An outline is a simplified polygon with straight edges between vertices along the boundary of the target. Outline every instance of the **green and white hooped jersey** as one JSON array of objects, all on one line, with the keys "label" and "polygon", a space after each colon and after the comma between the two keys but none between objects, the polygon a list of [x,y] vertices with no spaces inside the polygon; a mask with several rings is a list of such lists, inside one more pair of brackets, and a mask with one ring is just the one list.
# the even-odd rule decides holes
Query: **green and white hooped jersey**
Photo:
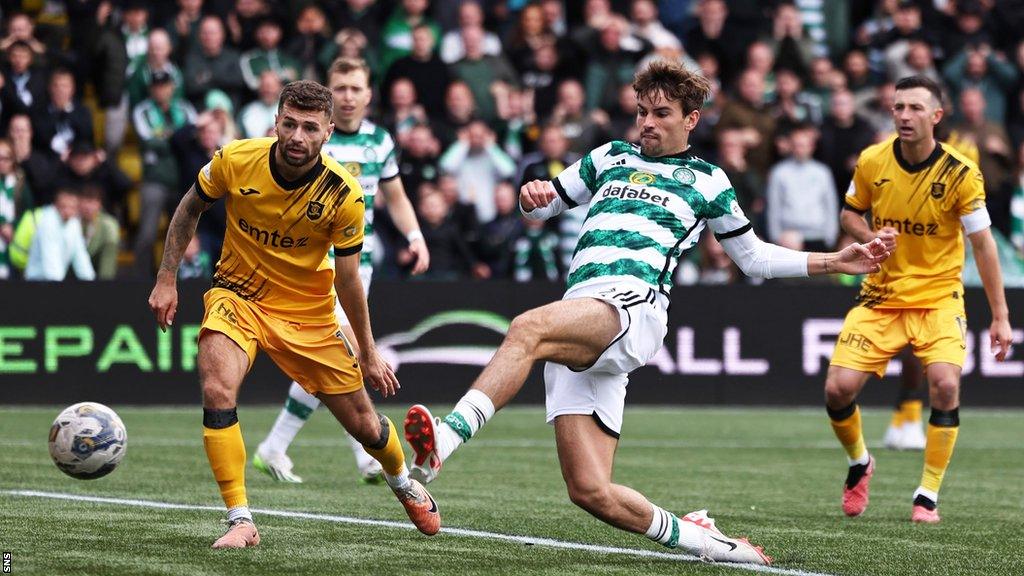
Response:
[{"label": "green and white hooped jersey", "polygon": [[620,141],[614,141],[595,149],[558,175],[553,184],[561,199],[569,208],[590,203],[589,211],[583,224],[567,277],[567,293],[593,284],[639,280],[664,296],[662,304],[666,306],[679,256],[696,244],[705,225],[710,227],[719,239],[745,233],[752,226],[736,202],[735,192],[723,170],[687,152],[675,156],[654,158],[643,155],[638,146]]},{"label": "green and white hooped jersey", "polygon": [[373,225],[373,213],[374,199],[380,181],[398,177],[399,173],[394,140],[385,129],[368,120],[364,119],[355,133],[345,133],[335,130],[322,150],[337,161],[357,179],[363,190],[365,203],[365,217],[364,242],[360,262],[361,266],[372,266],[372,251],[376,242]]}]

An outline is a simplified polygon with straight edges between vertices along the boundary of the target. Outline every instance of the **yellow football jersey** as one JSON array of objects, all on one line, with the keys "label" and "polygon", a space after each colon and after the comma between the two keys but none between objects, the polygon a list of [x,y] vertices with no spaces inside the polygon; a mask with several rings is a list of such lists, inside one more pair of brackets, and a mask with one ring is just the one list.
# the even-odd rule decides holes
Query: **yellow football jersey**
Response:
[{"label": "yellow football jersey", "polygon": [[897,247],[889,259],[881,265],[881,270],[865,278],[858,299],[860,305],[870,308],[963,308],[961,273],[964,260],[964,243],[961,230],[961,217],[985,207],[984,182],[976,164],[949,145],[939,143],[932,155],[920,164],[911,165],[902,157],[897,137],[893,137],[862,151],[845,199],[847,207],[863,214],[870,211],[871,228],[875,230],[888,226],[898,230]]},{"label": "yellow football jersey", "polygon": [[196,191],[205,201],[212,202],[223,198],[226,203],[227,227],[222,252],[213,280],[214,287],[227,288],[271,315],[301,323],[325,323],[333,316],[335,297],[334,272],[326,256],[331,245],[342,256],[358,253],[362,247],[364,210],[363,193],[357,181],[333,159],[321,152],[319,162],[309,173],[295,181],[286,181],[271,162],[278,139],[272,137],[234,141],[216,152],[211,162],[202,168],[197,178]]}]

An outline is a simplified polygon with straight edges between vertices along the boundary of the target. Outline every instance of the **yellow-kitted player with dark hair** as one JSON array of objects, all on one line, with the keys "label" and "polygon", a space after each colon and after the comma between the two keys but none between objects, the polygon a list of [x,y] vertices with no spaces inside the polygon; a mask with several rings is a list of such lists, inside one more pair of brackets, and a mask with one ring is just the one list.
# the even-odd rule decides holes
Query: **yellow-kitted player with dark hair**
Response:
[{"label": "yellow-kitted player with dark hair", "polygon": [[[394,394],[399,386],[393,370],[376,350],[358,270],[363,234],[364,195],[356,179],[320,149],[333,131],[331,91],[312,81],[291,82],[282,92],[275,124],[277,137],[237,141],[218,150],[181,201],[169,226],[164,256],[149,302],[162,328],[172,323],[177,308],[176,271],[202,212],[214,202],[224,200],[228,225],[212,288],[204,296],[205,314],[199,338],[198,363],[203,394],[205,450],[228,511],[229,530],[213,544],[214,548],[240,548],[259,544],[260,538],[249,511],[244,482],[246,456],[236,409],[237,393],[258,349],[263,349],[283,371],[326,405],[341,423],[381,464],[387,481],[418,528],[427,535],[437,533],[441,522],[437,506],[422,485],[409,478],[398,431],[387,417],[377,414],[362,382],[364,376],[384,397]],[[360,347],[356,357],[335,318],[335,298],[339,299]],[[332,245],[336,254],[334,270],[325,256]]]},{"label": "yellow-kitted player with dark hair", "polygon": [[836,435],[847,452],[849,467],[843,498],[843,511],[851,517],[863,513],[868,503],[868,484],[876,466],[864,443],[856,397],[872,374],[883,375],[888,361],[908,344],[925,366],[932,409],[927,432],[924,468],[919,486],[914,493],[911,519],[916,522],[938,522],[938,492],[957,437],[960,375],[966,352],[966,322],[961,275],[964,258],[963,232],[969,237],[992,312],[991,347],[1000,361],[1006,357],[1012,336],[996,248],[989,229],[991,220],[986,209],[982,175],[973,161],[934,138],[934,128],[943,115],[940,90],[934,82],[921,76],[898,81],[893,112],[897,135],[861,152],[841,217],[843,228],[861,243],[878,237],[893,249],[892,256],[864,280],[857,304],[847,315],[834,352],[825,385],[827,409]]}]

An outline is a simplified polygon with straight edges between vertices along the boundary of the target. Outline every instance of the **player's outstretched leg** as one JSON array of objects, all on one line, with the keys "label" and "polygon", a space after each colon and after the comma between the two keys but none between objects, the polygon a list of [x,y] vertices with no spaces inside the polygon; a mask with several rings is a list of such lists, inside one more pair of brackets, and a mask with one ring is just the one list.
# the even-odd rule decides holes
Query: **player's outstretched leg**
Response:
[{"label": "player's outstretched leg", "polygon": [[869,502],[869,484],[875,468],[875,462],[868,452],[863,435],[859,408],[854,400],[870,374],[836,366],[830,366],[826,382],[826,408],[834,432],[847,454],[849,466],[843,492],[842,504],[843,512],[848,516],[858,516],[864,512]]},{"label": "player's outstretched leg", "polygon": [[297,382],[292,382],[285,404],[267,436],[259,445],[253,459],[253,464],[255,468],[267,474],[277,481],[295,483],[301,483],[303,478],[293,473],[293,464],[287,453],[289,446],[320,404],[318,399],[304,390]]},{"label": "player's outstretched leg", "polygon": [[650,539],[667,547],[680,550],[709,561],[746,563],[769,565],[772,561],[759,546],[752,545],[745,538],[732,538],[722,533],[704,510],[689,513],[681,518],[651,503],[640,493],[628,487],[611,483],[612,466],[617,440],[606,428],[617,424],[606,424],[602,428],[593,415],[568,414],[555,417],[555,431],[560,463],[570,498],[573,502],[597,518],[617,528],[646,536]]},{"label": "player's outstretched leg", "polygon": [[574,298],[553,303],[527,311],[513,319],[505,338],[494,356],[452,412],[442,418],[435,418],[425,406],[417,405],[410,408],[405,419],[405,435],[415,454],[412,469],[413,477],[425,483],[433,481],[439,473],[442,463],[464,443],[470,440],[489,419],[518,393],[536,360],[547,360],[573,366],[586,366],[594,361],[622,329],[618,312],[609,304],[593,298]]},{"label": "player's outstretched leg", "polygon": [[320,395],[321,399],[348,432],[365,446],[367,453],[381,464],[385,480],[405,509],[412,522],[423,534],[432,535],[440,531],[441,517],[437,504],[423,485],[409,476],[398,431],[388,417],[376,413],[365,389],[361,388],[355,392],[347,394]]}]

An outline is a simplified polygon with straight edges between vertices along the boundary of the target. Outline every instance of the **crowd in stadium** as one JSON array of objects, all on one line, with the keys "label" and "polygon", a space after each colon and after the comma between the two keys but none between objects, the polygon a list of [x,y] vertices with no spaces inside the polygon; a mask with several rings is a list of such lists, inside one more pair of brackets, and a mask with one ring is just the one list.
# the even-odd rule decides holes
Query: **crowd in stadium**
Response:
[{"label": "crowd in stadium", "polygon": [[[942,139],[976,161],[982,170],[994,230],[1012,258],[1024,258],[1024,9],[990,0],[804,0],[773,2],[705,0],[193,0],[161,1],[113,0],[3,1],[0,53],[0,277],[33,280],[151,278],[169,214],[217,148],[235,139],[271,135],[282,84],[299,79],[321,80],[336,56],[363,57],[373,70],[372,119],[386,127],[398,141],[401,176],[432,254],[428,279],[495,278],[560,281],[568,267],[583,214],[569,212],[547,223],[524,220],[515,206],[522,182],[551,178],[593,148],[611,139],[636,140],[633,73],[654,58],[675,59],[703,72],[715,89],[690,140],[701,157],[723,168],[760,237],[795,249],[824,250],[847,244],[837,217],[860,150],[892,134],[891,106],[895,79],[916,74],[935,79],[946,88],[945,117],[938,130]],[[209,278],[225,228],[223,205],[215,206],[202,218],[179,275],[184,278]],[[739,281],[741,274],[711,237],[677,269],[676,283],[720,284]],[[377,195],[378,278],[405,277],[409,256]],[[45,258],[32,248],[49,242]]]}]

